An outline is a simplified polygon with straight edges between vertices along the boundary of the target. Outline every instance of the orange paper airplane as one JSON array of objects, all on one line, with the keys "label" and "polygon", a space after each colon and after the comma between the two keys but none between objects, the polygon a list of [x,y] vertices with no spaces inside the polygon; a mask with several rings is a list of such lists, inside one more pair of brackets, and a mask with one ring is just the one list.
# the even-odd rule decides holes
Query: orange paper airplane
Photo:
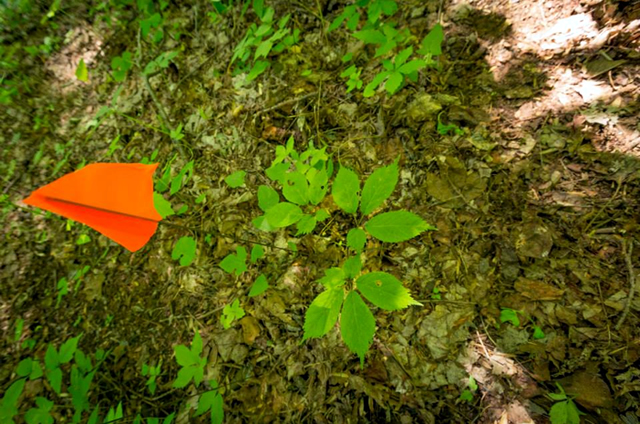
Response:
[{"label": "orange paper airplane", "polygon": [[154,206],[152,176],[158,165],[110,163],[99,163],[88,165],[77,171],[67,174],[51,183],[36,190],[23,203],[41,208],[87,225],[134,253],[147,243],[157,229],[158,223],[162,218]]}]

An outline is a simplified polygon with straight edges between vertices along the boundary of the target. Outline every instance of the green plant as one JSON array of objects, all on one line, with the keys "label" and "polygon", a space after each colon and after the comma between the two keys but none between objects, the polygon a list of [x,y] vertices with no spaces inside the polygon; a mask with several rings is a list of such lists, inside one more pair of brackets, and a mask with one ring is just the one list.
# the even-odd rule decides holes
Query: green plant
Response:
[{"label": "green plant", "polygon": [[162,360],[155,366],[150,366],[146,364],[146,363],[142,365],[142,369],[141,371],[143,376],[148,377],[146,384],[151,394],[154,395],[157,387],[156,382],[157,377],[160,375],[161,371],[162,364]]},{"label": "green plant", "polygon": [[417,81],[417,72],[426,66],[426,62],[421,59],[416,59],[406,62],[413,52],[413,48],[409,47],[398,53],[393,62],[389,60],[383,60],[382,63],[385,71],[378,73],[369,84],[365,87],[363,97],[370,97],[375,93],[375,89],[384,82],[384,87],[390,95],[395,94],[402,86],[407,78],[414,82]]},{"label": "green plant", "polygon": [[291,15],[286,15],[279,20],[276,29],[274,18],[275,10],[270,7],[264,7],[263,0],[253,0],[253,9],[260,20],[260,26],[252,24],[243,38],[235,48],[230,65],[237,63],[236,73],[248,71],[247,81],[253,80],[265,71],[271,65],[268,56],[281,53],[285,48],[289,48],[298,42],[299,30],[287,28]]},{"label": "green plant", "polygon": [[547,396],[556,402],[551,408],[549,412],[550,420],[552,424],[580,424],[580,415],[584,415],[579,410],[571,398],[569,398],[560,384],[555,383],[561,393],[548,393]]},{"label": "green plant", "polygon": [[178,345],[174,346],[174,351],[177,362],[181,367],[173,384],[173,388],[181,388],[186,387],[192,380],[197,387],[201,383],[204,377],[204,368],[207,362],[206,356],[200,358],[203,348],[202,340],[200,334],[196,331],[190,350],[184,345]]},{"label": "green plant", "polygon": [[340,74],[340,77],[344,78],[348,78],[347,83],[346,81],[347,87],[347,93],[348,93],[355,89],[359,89],[362,87],[363,83],[360,77],[362,70],[356,67],[356,65],[352,65]]},{"label": "green plant", "polygon": [[473,397],[478,388],[478,386],[473,376],[469,376],[469,378],[467,384],[467,388],[464,389],[459,398],[461,400],[469,402],[469,403],[473,401]]},{"label": "green plant", "polygon": [[245,316],[245,310],[240,306],[238,298],[230,304],[226,305],[223,309],[223,313],[220,320],[224,328],[227,329],[231,327],[231,323],[236,319],[240,319]]},{"label": "green plant", "polygon": [[197,246],[196,240],[192,237],[188,236],[184,236],[179,239],[174,246],[172,253],[172,259],[179,260],[181,266],[188,266],[192,263],[195,258],[196,254]]},{"label": "green plant", "polygon": [[[341,335],[348,348],[359,356],[362,367],[375,332],[375,319],[363,297],[377,307],[391,311],[421,304],[413,299],[409,292],[395,276],[381,271],[362,273],[362,255],[369,237],[385,242],[394,243],[408,240],[427,230],[436,230],[410,211],[401,210],[376,214],[371,218],[362,223],[365,218],[378,210],[393,192],[398,181],[399,171],[396,163],[377,169],[366,180],[361,190],[360,180],[356,173],[342,165],[331,185],[331,194],[334,202],[343,212],[350,215],[356,223],[356,227],[349,230],[346,236],[347,257],[343,261],[341,266],[327,269],[318,282],[326,289],[314,299],[305,316],[303,340],[324,336],[340,318]],[[258,187],[258,206],[265,213],[252,221],[257,228],[267,231],[296,225],[296,236],[311,233],[318,223],[329,216],[326,210],[318,207],[328,192],[333,165],[324,148],[318,150],[311,142],[306,151],[299,153],[295,150],[292,137],[284,146],[277,146],[274,161],[265,172],[270,179],[281,185],[282,194],[286,201],[281,202],[279,193],[271,187],[265,185]]]},{"label": "green plant", "polygon": [[128,72],[131,68],[133,64],[132,61],[132,55],[130,52],[126,51],[119,56],[112,58],[111,63],[112,74],[115,81],[120,82],[124,81]]}]

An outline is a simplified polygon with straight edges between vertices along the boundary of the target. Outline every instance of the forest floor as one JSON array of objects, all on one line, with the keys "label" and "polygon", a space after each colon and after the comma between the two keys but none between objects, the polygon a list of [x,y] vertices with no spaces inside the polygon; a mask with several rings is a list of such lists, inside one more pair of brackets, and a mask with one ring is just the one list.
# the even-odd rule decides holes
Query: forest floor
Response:
[{"label": "forest floor", "polygon": [[[216,381],[224,402],[225,422],[404,423],[547,423],[554,403],[570,410],[570,402],[548,396],[563,389],[581,412],[580,423],[639,423],[640,407],[640,289],[637,275],[640,264],[640,7],[638,1],[554,0],[401,1],[396,12],[380,16],[412,34],[402,43],[416,47],[439,21],[445,30],[441,56],[391,96],[382,87],[366,98],[360,88],[347,93],[342,57],[350,52],[366,86],[382,68],[373,46],[355,38],[344,24],[329,32],[327,28],[346,6],[341,1],[265,1],[275,12],[275,21],[291,13],[287,28],[300,30],[297,42],[265,57],[271,66],[251,82],[233,52],[251,24],[260,22],[253,4],[244,11],[242,3],[215,14],[213,3],[107,1],[90,5],[76,1],[18,10],[29,2],[11,3],[0,22],[2,227],[0,253],[0,394],[19,378],[18,364],[29,357],[44,363],[47,349],[78,336],[82,352],[108,351],[95,373],[82,423],[96,404],[102,416],[121,401],[126,422],[176,413],[175,423],[208,422],[210,416],[192,417],[200,395]],[[345,257],[344,215],[329,198],[321,205],[333,216],[310,234],[298,237],[293,229],[263,232],[251,224],[260,214],[256,187],[270,183],[264,172],[290,136],[300,152],[312,142],[362,177],[398,159],[399,183],[384,208],[410,210],[438,229],[394,245],[368,240],[364,269],[393,273],[422,305],[391,312],[373,308],[377,329],[363,366],[341,339],[339,322],[326,336],[302,341],[305,312],[321,290],[318,280]],[[179,175],[181,189],[164,195],[177,213],[163,221],[148,245],[133,254],[90,229],[21,203],[33,190],[87,163],[161,163],[155,178]],[[62,387],[58,394],[47,377],[28,380],[19,399],[16,422],[23,422],[38,396],[55,402],[49,413],[58,422],[72,422],[70,364],[63,364]],[[179,369],[173,347],[190,344],[199,331],[207,359],[202,386],[172,387]],[[265,257],[239,277],[223,272],[219,263],[239,246],[264,245]],[[195,261],[184,267],[171,257],[176,241],[186,235],[198,241]],[[245,315],[224,328],[221,319],[226,306],[237,300]],[[132,53],[130,70],[120,79],[110,63],[125,52]],[[160,364],[156,392],[151,394],[141,369]],[[260,273],[267,277],[269,289],[249,298],[250,285]],[[224,179],[240,169],[246,171],[245,184],[232,189]],[[145,65],[167,51],[176,53],[145,75]],[[87,67],[87,82],[77,70],[81,58]]]}]

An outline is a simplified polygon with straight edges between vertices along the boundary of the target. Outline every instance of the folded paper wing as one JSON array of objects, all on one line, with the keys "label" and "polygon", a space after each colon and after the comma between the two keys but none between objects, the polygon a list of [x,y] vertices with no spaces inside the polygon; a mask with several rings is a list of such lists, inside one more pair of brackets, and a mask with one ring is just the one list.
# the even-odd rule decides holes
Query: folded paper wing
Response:
[{"label": "folded paper wing", "polygon": [[157,229],[158,223],[162,218],[154,207],[152,175],[159,164],[146,165],[142,164],[99,163],[88,165],[81,169],[66,175],[51,183],[34,191],[23,203],[44,209],[87,225],[133,252],[137,251],[147,243]]}]

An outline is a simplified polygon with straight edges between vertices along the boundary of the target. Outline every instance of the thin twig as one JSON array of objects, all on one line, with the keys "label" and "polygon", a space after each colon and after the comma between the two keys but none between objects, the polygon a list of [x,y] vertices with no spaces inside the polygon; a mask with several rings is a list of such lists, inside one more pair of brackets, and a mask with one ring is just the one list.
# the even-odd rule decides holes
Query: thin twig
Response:
[{"label": "thin twig", "polygon": [[[632,263],[631,259],[633,250],[634,240],[632,239],[627,243],[623,242],[623,250],[626,250],[625,255],[625,260],[627,268],[629,274],[628,278],[630,287],[629,292],[624,310],[618,322],[615,327],[615,330],[619,330],[630,311],[631,303],[632,303],[635,291],[635,274]],[[628,243],[628,247],[626,249],[624,248]]]},{"label": "thin twig", "polygon": [[257,112],[256,116],[257,115],[260,115],[280,108],[287,105],[291,104],[296,103],[307,98],[314,96],[318,94],[318,90],[313,92],[309,93],[299,97],[281,102],[275,105]]}]

